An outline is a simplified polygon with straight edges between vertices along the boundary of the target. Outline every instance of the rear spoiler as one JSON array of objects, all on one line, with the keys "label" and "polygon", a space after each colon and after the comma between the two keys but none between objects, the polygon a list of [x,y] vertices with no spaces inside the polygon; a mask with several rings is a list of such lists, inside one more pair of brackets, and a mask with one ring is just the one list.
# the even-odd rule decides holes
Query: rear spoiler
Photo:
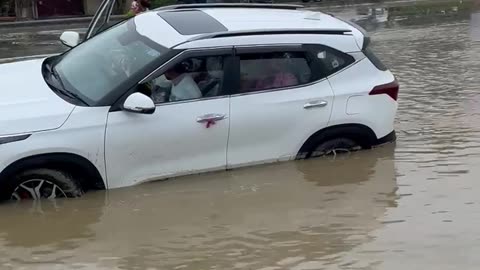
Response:
[{"label": "rear spoiler", "polygon": [[[370,45],[371,41],[371,39],[369,35],[365,29],[354,22],[344,19],[338,17],[330,13],[326,13],[329,15],[335,18],[348,24],[357,30],[363,35],[363,39],[362,40],[358,40],[357,38],[357,43],[358,45],[361,49],[363,51]],[[361,42],[361,44],[358,43]]]}]

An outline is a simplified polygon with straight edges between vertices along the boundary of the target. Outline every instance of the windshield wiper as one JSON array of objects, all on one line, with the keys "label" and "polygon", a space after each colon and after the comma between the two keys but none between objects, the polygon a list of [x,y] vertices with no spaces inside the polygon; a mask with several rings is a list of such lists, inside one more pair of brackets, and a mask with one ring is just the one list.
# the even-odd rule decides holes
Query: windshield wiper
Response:
[{"label": "windshield wiper", "polygon": [[77,94],[67,90],[64,85],[62,80],[60,76],[56,70],[55,67],[50,66],[50,69],[51,73],[59,83],[61,87],[61,89],[59,88],[55,89],[59,92],[64,95],[77,100],[84,104],[84,105],[88,106],[90,105],[86,102],[79,96]]},{"label": "windshield wiper", "polygon": [[84,105],[89,106],[89,104],[83,100],[80,96],[75,93],[69,91],[65,89],[58,89],[58,91],[67,96],[73,99],[75,99],[79,101],[84,104]]}]

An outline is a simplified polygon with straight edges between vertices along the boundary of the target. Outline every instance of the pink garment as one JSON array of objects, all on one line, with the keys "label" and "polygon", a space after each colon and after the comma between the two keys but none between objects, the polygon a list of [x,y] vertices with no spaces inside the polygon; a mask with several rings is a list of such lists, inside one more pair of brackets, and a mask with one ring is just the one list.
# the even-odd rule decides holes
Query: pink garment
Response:
[{"label": "pink garment", "polygon": [[140,13],[145,11],[146,9],[141,5],[139,1],[134,0],[131,5],[131,8],[130,8],[132,12],[136,15]]},{"label": "pink garment", "polygon": [[293,74],[285,72],[281,72],[283,73],[278,73],[273,76],[275,77],[269,77],[259,81],[256,83],[255,90],[260,90],[276,88],[280,88],[284,87],[293,86],[298,84],[298,80],[297,79]]}]

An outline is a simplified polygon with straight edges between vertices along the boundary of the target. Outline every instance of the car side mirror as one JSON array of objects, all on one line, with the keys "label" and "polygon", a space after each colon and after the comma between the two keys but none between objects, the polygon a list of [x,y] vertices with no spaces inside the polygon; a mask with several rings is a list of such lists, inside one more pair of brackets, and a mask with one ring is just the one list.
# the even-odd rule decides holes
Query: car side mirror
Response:
[{"label": "car side mirror", "polygon": [[125,101],[123,107],[124,110],[129,112],[147,114],[153,114],[155,111],[155,105],[152,99],[144,94],[136,92],[137,93],[132,93]]},{"label": "car side mirror", "polygon": [[79,33],[72,31],[64,31],[60,37],[60,41],[66,46],[72,48],[78,45],[80,40],[80,36]]}]

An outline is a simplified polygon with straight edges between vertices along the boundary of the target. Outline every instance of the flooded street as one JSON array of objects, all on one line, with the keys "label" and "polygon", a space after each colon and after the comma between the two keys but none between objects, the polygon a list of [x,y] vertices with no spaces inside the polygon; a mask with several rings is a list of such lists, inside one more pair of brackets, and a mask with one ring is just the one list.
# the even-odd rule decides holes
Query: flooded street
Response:
[{"label": "flooded street", "polygon": [[373,239],[368,235],[385,226],[385,215],[393,208],[397,207],[396,183],[393,156],[393,147],[364,154],[360,154],[334,161],[311,161],[286,163],[178,179],[114,191],[107,193],[101,192],[90,194],[79,200],[57,202],[57,206],[47,202],[36,205],[29,203],[1,206],[0,210],[4,215],[0,222],[2,251],[0,255],[0,265],[28,269],[62,269],[66,266],[77,269],[288,269],[313,269],[342,261],[341,255]]},{"label": "flooded street", "polygon": [[[0,269],[246,269],[250,270],[375,269],[401,270],[408,269],[477,269],[480,264],[480,165],[480,42],[472,38],[472,12],[453,8],[435,14],[416,16],[402,14],[399,8],[389,10],[389,21],[360,15],[363,11],[350,7],[333,9],[335,14],[356,19],[372,34],[374,51],[393,72],[401,84],[396,125],[398,140],[396,144],[333,158],[283,163],[187,177],[106,192],[94,192],[75,200],[43,201],[0,205]],[[19,29],[9,33],[0,31],[0,58],[57,52],[63,49],[56,40],[61,31],[30,34]]]},{"label": "flooded street", "polygon": [[69,25],[67,26],[63,25],[35,27],[3,28],[0,27],[0,59],[21,57],[35,55],[54,54],[66,50],[66,47],[59,42],[59,37],[65,29],[85,33],[87,25],[83,24],[79,24],[77,25]]}]

